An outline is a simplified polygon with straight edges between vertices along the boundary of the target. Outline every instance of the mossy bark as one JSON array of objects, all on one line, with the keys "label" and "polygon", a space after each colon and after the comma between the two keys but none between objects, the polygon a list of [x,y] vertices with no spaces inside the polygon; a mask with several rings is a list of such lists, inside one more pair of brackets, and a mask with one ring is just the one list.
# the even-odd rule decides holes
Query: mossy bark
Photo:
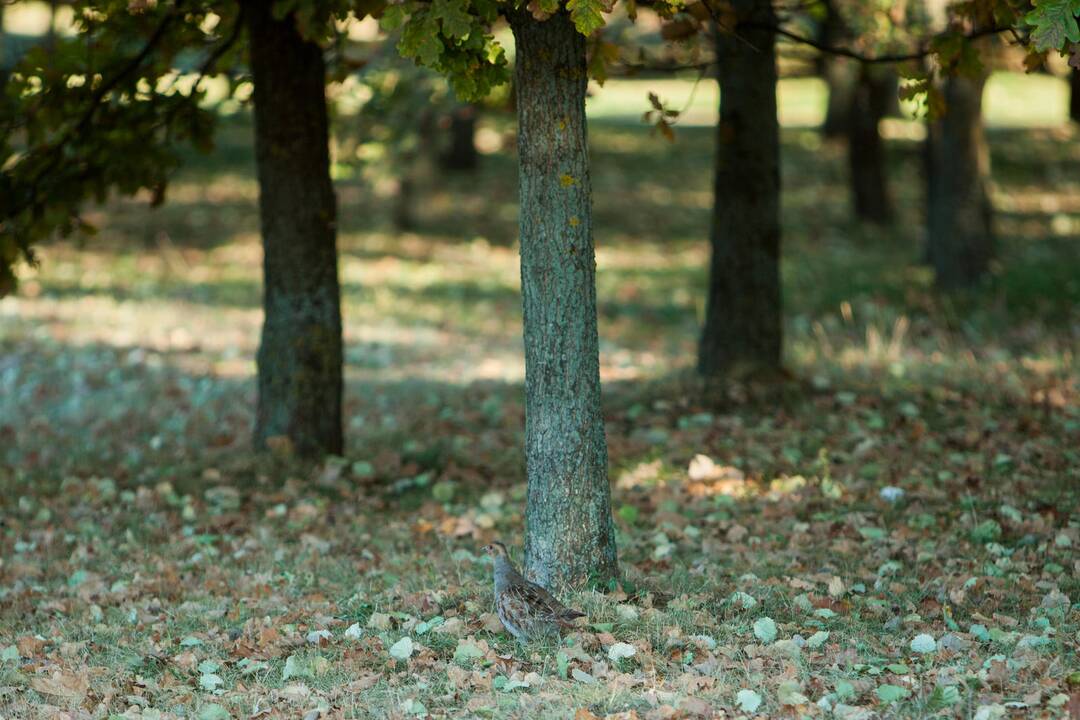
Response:
[{"label": "mossy bark", "polygon": [[265,447],[269,438],[285,436],[299,455],[341,454],[343,447],[341,406],[342,386],[342,329],[336,243],[336,201],[329,173],[328,126],[325,96],[325,68],[321,48],[301,37],[291,15],[277,21],[271,13],[271,3],[250,0],[244,4],[248,22],[255,106],[255,140],[264,254],[264,322],[258,356],[258,402],[255,433],[256,447]]},{"label": "mossy bark", "polygon": [[858,82],[854,90],[847,123],[848,143],[849,176],[854,214],[858,219],[882,225],[890,223],[893,217],[893,208],[888,186],[885,148],[880,132],[880,122],[888,111],[895,92],[892,77],[878,68],[863,65],[860,69]]},{"label": "mossy bark", "polygon": [[958,76],[947,79],[943,88],[946,106],[944,116],[929,124],[927,140],[927,257],[934,268],[937,285],[945,289],[970,287],[978,283],[987,273],[994,251],[992,224],[993,211],[988,188],[990,168],[989,154],[982,123],[981,109],[985,78],[973,79]]},{"label": "mossy bark", "polygon": [[587,84],[585,42],[564,12],[540,22],[524,11],[510,16],[516,43],[515,83],[518,119],[521,266],[526,372],[526,414],[525,445],[528,486],[526,514],[525,571],[531,579],[549,587],[592,581],[604,582],[618,575],[600,389],[595,281],[595,262],[591,218],[591,190],[584,101]]},{"label": "mossy bark", "polygon": [[774,34],[766,28],[776,21],[768,0],[736,0],[734,4],[741,20],[753,25],[738,28],[736,34],[716,33],[721,95],[717,135],[713,217],[711,232],[712,251],[705,322],[699,347],[698,369],[708,381],[743,375],[772,375],[781,368],[780,222],[779,124],[777,119],[776,88],[777,75]]}]

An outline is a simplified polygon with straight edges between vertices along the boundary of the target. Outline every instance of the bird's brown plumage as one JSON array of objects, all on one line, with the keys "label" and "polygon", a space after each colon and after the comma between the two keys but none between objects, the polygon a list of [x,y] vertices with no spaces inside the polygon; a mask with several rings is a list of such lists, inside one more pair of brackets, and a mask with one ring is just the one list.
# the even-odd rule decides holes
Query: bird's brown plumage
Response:
[{"label": "bird's brown plumage", "polygon": [[541,586],[526,579],[516,570],[511,562],[505,544],[496,541],[482,549],[495,560],[494,574],[495,600],[497,613],[505,628],[520,641],[558,633],[560,628],[571,626],[576,618],[584,617],[584,613],[566,607]]}]

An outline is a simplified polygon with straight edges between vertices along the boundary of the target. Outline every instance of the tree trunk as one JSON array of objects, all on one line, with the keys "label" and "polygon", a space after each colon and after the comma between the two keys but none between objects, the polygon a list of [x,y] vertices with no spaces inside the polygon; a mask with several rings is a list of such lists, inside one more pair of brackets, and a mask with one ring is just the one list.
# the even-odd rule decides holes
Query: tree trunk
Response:
[{"label": "tree trunk", "polygon": [[961,77],[946,79],[944,90],[946,108],[944,116],[930,123],[927,139],[927,256],[935,271],[937,284],[944,289],[969,287],[978,283],[986,273],[993,254],[992,207],[988,191],[989,159],[981,118],[982,97],[985,78],[977,80]]},{"label": "tree trunk", "polygon": [[417,140],[415,146],[401,155],[398,164],[399,169],[398,188],[391,206],[391,215],[395,230],[399,232],[415,232],[420,224],[416,215],[417,198],[423,198],[429,190],[435,174],[436,133],[437,129],[436,115],[429,110],[423,110],[417,119]]},{"label": "tree trunk", "polygon": [[877,81],[880,85],[883,96],[883,117],[908,119],[903,110],[900,103],[900,76],[896,68],[892,66],[878,66],[873,68],[877,76]]},{"label": "tree trunk", "polygon": [[758,26],[737,29],[738,36],[716,32],[721,98],[717,140],[713,219],[711,231],[712,254],[705,322],[699,349],[699,370],[707,379],[719,379],[726,374],[773,373],[781,367],[781,295],[779,269],[780,237],[779,210],[780,189],[779,158],[779,130],[776,101],[777,72],[773,32],[758,27],[775,23],[769,0],[738,0],[734,3],[740,19]]},{"label": "tree trunk", "polygon": [[848,134],[849,112],[856,83],[856,72],[853,61],[847,58],[831,57],[824,61],[823,75],[827,86],[828,97],[825,117],[821,131],[826,138],[841,138]]},{"label": "tree trunk", "polygon": [[58,0],[49,0],[48,5],[49,9],[48,13],[49,19],[45,40],[45,46],[50,55],[55,51],[56,45],[56,19],[58,7]]},{"label": "tree trunk", "polygon": [[855,215],[858,219],[882,225],[890,223],[893,217],[893,209],[888,186],[885,148],[879,130],[880,122],[888,110],[893,89],[889,75],[880,74],[874,69],[864,65],[860,71],[859,81],[853,94],[848,123],[848,155],[853,207]]},{"label": "tree trunk", "polygon": [[474,171],[478,165],[479,156],[475,142],[476,118],[477,113],[475,107],[471,105],[463,105],[455,109],[450,115],[449,134],[449,146],[440,159],[442,168],[449,171],[462,172]]},{"label": "tree trunk", "polygon": [[1080,68],[1071,68],[1069,79],[1070,85],[1070,97],[1069,114],[1070,118],[1073,122],[1080,123]]},{"label": "tree trunk", "polygon": [[[821,53],[818,62],[818,70],[827,87],[827,107],[822,132],[827,138],[838,138],[848,135],[849,112],[855,87],[856,77],[855,65],[852,60],[828,53]],[[819,35],[820,41],[829,46],[836,46],[842,44],[848,35],[843,19],[836,9],[832,0],[825,0],[824,4],[825,16],[821,23]]]},{"label": "tree trunk", "polygon": [[[0,0],[0,96],[3,95],[8,76],[8,66],[6,36],[6,32],[4,26],[4,14],[6,3]],[[0,98],[0,104],[4,101]]]},{"label": "tree trunk", "polygon": [[528,576],[546,586],[606,581],[618,575],[600,391],[594,257],[591,218],[591,191],[584,102],[587,83],[585,41],[563,11],[545,21],[537,21],[525,10],[510,15],[517,51],[515,82],[517,95],[520,202],[520,239],[526,373],[526,414],[525,445],[528,486],[526,514],[525,565]]},{"label": "tree trunk", "polygon": [[258,356],[258,403],[255,436],[256,447],[266,447],[268,438],[287,437],[294,451],[300,455],[341,454],[343,447],[341,407],[342,388],[342,330],[336,244],[336,201],[329,173],[328,131],[323,54],[319,46],[302,38],[291,15],[276,21],[269,3],[253,0],[246,1],[255,105],[255,145],[260,193],[260,210],[264,250],[264,322]]}]

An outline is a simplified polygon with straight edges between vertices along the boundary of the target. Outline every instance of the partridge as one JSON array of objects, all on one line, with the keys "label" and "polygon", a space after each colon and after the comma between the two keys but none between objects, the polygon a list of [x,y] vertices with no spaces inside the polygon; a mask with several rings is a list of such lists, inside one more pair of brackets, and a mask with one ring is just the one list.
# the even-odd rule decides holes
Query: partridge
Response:
[{"label": "partridge", "polygon": [[586,614],[566,607],[556,599],[543,587],[526,579],[516,570],[511,562],[505,545],[498,541],[484,547],[483,551],[494,559],[494,584],[496,611],[504,627],[520,642],[546,636],[557,635],[560,628],[572,626],[574,620]]}]

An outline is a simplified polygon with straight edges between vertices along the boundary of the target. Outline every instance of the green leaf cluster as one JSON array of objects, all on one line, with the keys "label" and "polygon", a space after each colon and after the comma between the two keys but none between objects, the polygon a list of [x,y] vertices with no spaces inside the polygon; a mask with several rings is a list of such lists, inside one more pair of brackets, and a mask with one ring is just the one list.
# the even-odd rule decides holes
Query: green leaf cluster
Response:
[{"label": "green leaf cluster", "polygon": [[53,49],[38,47],[28,51],[8,76],[0,108],[0,162],[4,168],[0,188],[0,295],[14,289],[14,266],[20,259],[34,263],[33,245],[56,232],[66,235],[76,230],[93,231],[78,213],[87,200],[102,202],[114,191],[129,195],[145,190],[153,203],[162,201],[169,177],[178,165],[181,146],[192,145],[204,151],[212,147],[213,115],[203,104],[206,90],[202,75],[214,65],[232,62],[231,46],[239,18],[235,7],[218,15],[212,2],[130,3],[125,0],[76,3],[76,36],[57,39]]},{"label": "green leaf cluster", "polygon": [[[74,36],[56,38],[53,48],[31,48],[6,76],[0,104],[0,297],[14,290],[17,263],[35,263],[34,246],[51,235],[94,231],[79,213],[88,201],[103,202],[112,192],[128,195],[145,193],[153,205],[163,201],[168,183],[187,146],[205,152],[212,150],[215,116],[207,95],[210,79],[225,91],[214,94],[221,100],[250,95],[244,62],[243,3],[214,0],[161,0],[157,2],[134,2],[130,0],[74,0]],[[280,18],[291,14],[304,37],[325,46],[337,38],[334,22],[357,10],[353,3],[342,0],[276,0],[272,10]],[[376,12],[380,0],[364,7]]]},{"label": "green leaf cluster", "polygon": [[431,3],[407,2],[388,6],[381,17],[382,27],[389,31],[401,30],[397,46],[401,54],[447,77],[456,95],[463,100],[478,100],[486,96],[494,87],[507,81],[509,76],[505,52],[488,30],[500,13],[496,0],[435,0]]}]

